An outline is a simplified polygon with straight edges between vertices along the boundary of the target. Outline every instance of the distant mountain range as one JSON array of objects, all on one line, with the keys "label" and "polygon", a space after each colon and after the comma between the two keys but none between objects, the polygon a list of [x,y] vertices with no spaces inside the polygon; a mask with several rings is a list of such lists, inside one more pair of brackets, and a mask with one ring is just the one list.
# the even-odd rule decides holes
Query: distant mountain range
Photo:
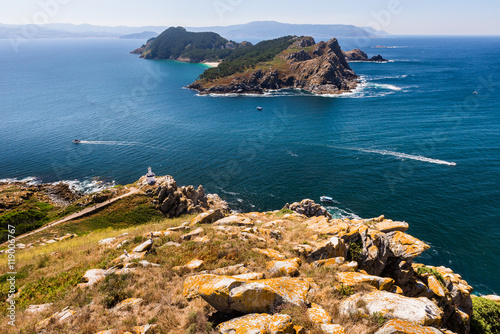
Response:
[{"label": "distant mountain range", "polygon": [[[287,35],[302,35],[311,36],[319,40],[327,40],[333,37],[381,37],[388,36],[388,33],[370,28],[362,28],[351,25],[294,24],[288,24],[271,21],[256,21],[245,24],[226,26],[200,27],[187,27],[187,31],[200,32],[215,32],[226,38],[237,41],[251,40],[256,41],[275,38]],[[168,26],[149,26],[135,27],[119,26],[113,27],[84,24],[79,25],[54,23],[39,26],[31,25],[12,25],[0,24],[0,39],[21,38],[133,38],[146,40],[159,34],[168,28]]]},{"label": "distant mountain range", "polygon": [[272,21],[256,21],[245,24],[228,26],[198,27],[186,27],[187,30],[195,32],[208,31],[215,32],[226,38],[238,41],[249,40],[265,40],[290,35],[307,36],[311,36],[318,40],[328,40],[334,37],[384,37],[389,35],[388,32],[375,30],[371,28],[362,28],[351,25],[342,25],[338,24],[334,25],[312,24],[289,24]]}]

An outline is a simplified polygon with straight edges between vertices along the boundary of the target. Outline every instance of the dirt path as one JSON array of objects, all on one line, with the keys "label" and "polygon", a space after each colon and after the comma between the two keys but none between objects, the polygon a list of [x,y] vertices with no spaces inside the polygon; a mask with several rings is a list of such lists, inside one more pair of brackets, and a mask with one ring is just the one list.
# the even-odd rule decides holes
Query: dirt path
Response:
[{"label": "dirt path", "polygon": [[[91,206],[86,208],[81,211],[72,214],[64,218],[50,223],[30,232],[24,234],[16,237],[16,240],[18,240],[37,233],[44,230],[55,226],[62,223],[78,218],[93,212],[102,208],[108,205],[125,197],[138,193],[140,191],[136,188],[131,188],[129,192],[112,199],[108,201]],[[5,242],[2,246],[6,244]]]}]

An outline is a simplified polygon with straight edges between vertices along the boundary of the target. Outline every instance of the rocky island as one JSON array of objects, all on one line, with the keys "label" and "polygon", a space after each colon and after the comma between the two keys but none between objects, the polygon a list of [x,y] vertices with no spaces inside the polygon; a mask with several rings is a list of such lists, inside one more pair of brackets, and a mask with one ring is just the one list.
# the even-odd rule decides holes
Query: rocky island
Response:
[{"label": "rocky island", "polygon": [[388,60],[383,58],[380,54],[369,58],[367,54],[361,50],[359,49],[354,49],[350,51],[343,51],[344,55],[348,61],[354,61],[375,62],[387,62]]},{"label": "rocky island", "polygon": [[350,67],[336,39],[332,39],[327,42],[316,43],[312,37],[287,36],[272,40],[261,42],[255,45],[247,42],[238,43],[225,39],[216,33],[198,33],[188,32],[182,27],[168,29],[156,38],[150,40],[140,48],[132,52],[148,59],[167,59],[188,62],[220,62],[218,67],[208,69],[193,83],[187,87],[198,91],[202,94],[260,94],[270,90],[289,89],[300,89],[315,94],[339,94],[356,88],[358,81],[358,77]]},{"label": "rocky island", "polygon": [[[178,186],[172,176],[163,176],[150,185],[144,176],[132,185],[117,186],[95,194],[72,196],[66,187],[25,187],[21,184],[4,184],[1,190],[4,211],[0,216],[2,223],[11,224],[12,212],[22,213],[22,204],[35,204],[53,198],[64,198],[67,203],[57,202],[61,206],[79,203],[90,212],[32,235],[16,235],[16,281],[13,286],[7,279],[0,280],[0,297],[8,302],[0,306],[3,314],[7,314],[7,305],[16,305],[16,332],[36,333],[147,334],[161,333],[282,334],[310,333],[401,334],[426,333],[440,334],[497,333],[500,329],[500,296],[472,296],[472,287],[457,273],[446,267],[425,265],[417,257],[431,247],[408,234],[409,224],[382,216],[368,219],[335,219],[320,205],[308,199],[286,205],[278,211],[235,213],[218,195],[206,195],[202,186]],[[8,247],[4,244],[0,252],[0,269],[6,273]],[[13,332],[6,320],[0,326],[1,332]]]}]

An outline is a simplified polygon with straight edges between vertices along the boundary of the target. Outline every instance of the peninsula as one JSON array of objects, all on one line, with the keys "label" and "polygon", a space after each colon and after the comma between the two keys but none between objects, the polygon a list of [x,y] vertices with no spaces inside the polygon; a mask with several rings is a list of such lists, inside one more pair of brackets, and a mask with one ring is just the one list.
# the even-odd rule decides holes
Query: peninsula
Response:
[{"label": "peninsula", "polygon": [[[417,333],[460,334],[499,333],[500,297],[494,295],[482,297],[472,295],[472,287],[457,273],[443,266],[432,266],[421,263],[417,257],[431,247],[407,233],[410,224],[381,216],[368,219],[336,219],[322,206],[309,199],[285,205],[281,210],[262,212],[236,213],[217,194],[206,194],[203,187],[179,186],[171,176],[157,176],[153,183],[144,175],[135,183],[85,195],[74,193],[64,185],[32,185],[21,183],[0,183],[0,219],[10,234],[15,227],[16,239],[0,246],[0,270],[7,273],[7,257],[13,254],[20,260],[16,265],[15,285],[5,278],[0,281],[0,297],[7,301],[0,308],[5,315],[9,304],[17,307],[18,332],[41,333],[184,333],[309,333],[410,334]],[[5,320],[0,326],[0,332],[13,332]],[[45,226],[29,233],[29,224]],[[67,217],[66,221],[55,224],[53,220]],[[80,210],[86,215],[67,215]]]}]

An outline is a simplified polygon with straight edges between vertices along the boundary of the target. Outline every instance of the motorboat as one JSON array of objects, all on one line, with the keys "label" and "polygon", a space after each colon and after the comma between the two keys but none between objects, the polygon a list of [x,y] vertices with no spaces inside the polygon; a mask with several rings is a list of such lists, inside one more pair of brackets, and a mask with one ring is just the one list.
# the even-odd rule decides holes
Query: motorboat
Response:
[{"label": "motorboat", "polygon": [[72,142],[76,144],[82,143],[81,142],[81,140],[76,139],[75,138]]},{"label": "motorboat", "polygon": [[321,196],[320,199],[321,202],[327,202],[332,203],[334,201],[332,197],[326,196]]},{"label": "motorboat", "polygon": [[262,111],[263,109],[263,108],[259,106],[260,107],[257,107],[258,112],[259,111]]}]

